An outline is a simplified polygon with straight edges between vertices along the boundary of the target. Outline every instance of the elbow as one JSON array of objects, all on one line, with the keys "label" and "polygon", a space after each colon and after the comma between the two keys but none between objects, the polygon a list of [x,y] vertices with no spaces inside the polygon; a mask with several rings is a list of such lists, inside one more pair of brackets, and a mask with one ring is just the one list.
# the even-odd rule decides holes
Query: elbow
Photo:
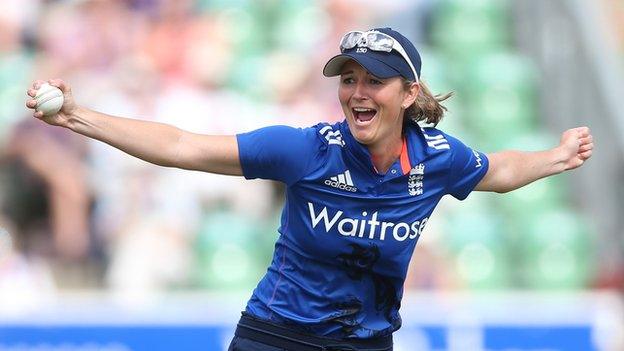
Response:
[{"label": "elbow", "polygon": [[505,194],[510,192],[514,190],[516,190],[516,188],[508,187],[503,187],[499,188],[494,190],[494,191],[499,194]]},{"label": "elbow", "polygon": [[503,194],[511,192],[521,188],[531,183],[532,182],[523,182],[517,181],[519,182],[508,182],[501,184],[493,190],[497,193]]},{"label": "elbow", "polygon": [[518,188],[516,185],[516,181],[514,177],[513,172],[505,170],[501,170],[488,179],[487,186],[487,190],[490,191],[501,194],[504,194],[512,191]]},{"label": "elbow", "polygon": [[498,182],[494,183],[491,189],[493,192],[501,194],[505,194],[515,190],[519,188],[518,184],[514,182],[510,181],[510,178],[505,178],[505,179]]},{"label": "elbow", "polygon": [[501,194],[505,194],[511,192],[520,188],[525,185],[527,184],[525,183],[524,183],[518,179],[516,179],[511,176],[507,177],[505,180],[498,183],[494,190],[497,193]]},{"label": "elbow", "polygon": [[506,167],[501,167],[494,177],[493,182],[493,188],[494,192],[501,194],[505,194],[511,192],[520,188],[524,185],[527,185],[520,173],[520,170],[514,167],[508,166]]}]

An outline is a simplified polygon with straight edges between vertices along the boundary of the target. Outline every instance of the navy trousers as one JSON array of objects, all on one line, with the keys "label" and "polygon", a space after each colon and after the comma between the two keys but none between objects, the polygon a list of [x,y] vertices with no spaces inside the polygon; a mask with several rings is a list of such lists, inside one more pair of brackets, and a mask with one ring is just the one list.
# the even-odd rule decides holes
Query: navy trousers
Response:
[{"label": "navy trousers", "polygon": [[291,351],[271,346],[255,341],[249,339],[243,338],[236,336],[235,335],[229,346],[228,351]]},{"label": "navy trousers", "polygon": [[227,351],[319,351],[323,350],[330,351],[355,351],[359,350],[380,351],[392,351],[392,336],[374,339],[364,340],[339,340],[327,338],[301,333],[290,329],[282,325],[277,325],[243,313],[235,331],[235,335]]},{"label": "navy trousers", "polygon": [[273,346],[267,345],[263,343],[255,341],[245,338],[234,336],[234,337],[229,346],[228,351],[297,351],[295,350],[291,350],[280,348]]}]

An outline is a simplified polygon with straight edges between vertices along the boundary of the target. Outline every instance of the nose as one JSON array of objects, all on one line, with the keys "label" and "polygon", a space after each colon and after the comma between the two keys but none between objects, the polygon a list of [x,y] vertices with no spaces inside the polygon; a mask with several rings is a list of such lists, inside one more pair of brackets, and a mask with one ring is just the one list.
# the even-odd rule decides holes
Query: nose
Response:
[{"label": "nose", "polygon": [[368,98],[368,96],[365,88],[365,84],[363,82],[359,81],[355,85],[354,91],[352,97],[353,99],[360,100],[364,100]]}]

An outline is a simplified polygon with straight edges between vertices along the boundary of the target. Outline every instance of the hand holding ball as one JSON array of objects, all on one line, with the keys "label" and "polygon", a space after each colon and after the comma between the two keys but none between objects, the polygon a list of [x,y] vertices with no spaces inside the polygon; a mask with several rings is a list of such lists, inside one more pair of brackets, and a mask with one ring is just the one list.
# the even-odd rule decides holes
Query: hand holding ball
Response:
[{"label": "hand holding ball", "polygon": [[38,90],[34,98],[36,101],[36,111],[42,112],[44,116],[48,116],[56,114],[60,111],[63,105],[64,101],[63,92],[58,88],[47,83],[43,83]]}]

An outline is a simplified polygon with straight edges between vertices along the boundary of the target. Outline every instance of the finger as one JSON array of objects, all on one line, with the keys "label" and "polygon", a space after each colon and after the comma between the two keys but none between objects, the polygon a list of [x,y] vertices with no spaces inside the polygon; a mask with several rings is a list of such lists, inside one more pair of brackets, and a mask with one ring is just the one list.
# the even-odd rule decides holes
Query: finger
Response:
[{"label": "finger", "polygon": [[37,101],[33,99],[28,99],[26,103],[26,107],[33,109],[36,107]]},{"label": "finger", "polygon": [[43,112],[39,111],[36,111],[33,115],[33,117],[40,119],[44,118],[43,117]]},{"label": "finger", "polygon": [[590,130],[588,127],[584,126],[582,127],[578,127],[573,129],[582,137],[585,137],[589,135],[590,135]]},{"label": "finger", "polygon": [[67,92],[69,88],[67,84],[61,79],[57,79],[51,79],[47,82],[51,85],[57,87],[63,91],[63,92]]},{"label": "finger", "polygon": [[593,136],[589,135],[590,136],[580,138],[579,141],[579,142],[581,145],[591,143],[593,142]]},{"label": "finger", "polygon": [[45,83],[45,81],[41,80],[35,80],[32,85],[32,86],[34,90],[38,90],[41,86],[41,85]]},{"label": "finger", "polygon": [[35,97],[36,95],[37,90],[36,92],[36,90],[31,88],[32,89],[28,89],[27,91],[27,95],[32,96],[30,97]]},{"label": "finger", "polygon": [[588,159],[592,156],[592,150],[589,150],[578,154],[579,158],[584,161]]},{"label": "finger", "polygon": [[589,143],[580,146],[578,152],[579,154],[590,150],[593,150],[593,143]]}]

